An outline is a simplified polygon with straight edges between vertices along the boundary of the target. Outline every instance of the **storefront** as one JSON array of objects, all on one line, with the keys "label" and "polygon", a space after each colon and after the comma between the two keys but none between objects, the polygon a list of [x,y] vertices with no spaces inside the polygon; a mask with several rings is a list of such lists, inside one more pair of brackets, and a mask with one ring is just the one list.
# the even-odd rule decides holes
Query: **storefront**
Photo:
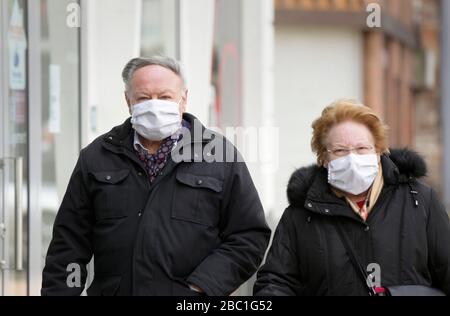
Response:
[{"label": "storefront", "polygon": [[[124,97],[120,71],[127,61],[135,56],[166,55],[180,59],[185,67],[189,90],[189,111],[197,116],[204,124],[224,128],[231,126],[259,126],[266,123],[264,117],[270,117],[271,93],[268,77],[271,70],[271,46],[272,0],[229,1],[215,0],[94,0],[1,0],[0,5],[0,268],[0,295],[39,295],[45,256],[51,237],[53,223],[80,150],[97,137],[124,121],[129,116]],[[260,167],[249,165],[265,199],[271,195],[263,193],[269,188],[262,181],[258,181]],[[270,183],[270,177],[263,177]]]},{"label": "storefront", "polygon": [[26,295],[32,293],[36,294],[40,281],[40,273],[48,244],[51,237],[51,229],[57,209],[62,197],[80,148],[80,76],[79,29],[66,27],[66,10],[68,1],[52,0],[31,1],[19,0],[1,1],[0,11],[2,24],[0,25],[1,45],[0,61],[2,78],[0,89],[1,100],[0,107],[1,118],[0,139],[0,199],[1,211],[0,215],[1,239],[0,247],[1,273],[0,295]]}]

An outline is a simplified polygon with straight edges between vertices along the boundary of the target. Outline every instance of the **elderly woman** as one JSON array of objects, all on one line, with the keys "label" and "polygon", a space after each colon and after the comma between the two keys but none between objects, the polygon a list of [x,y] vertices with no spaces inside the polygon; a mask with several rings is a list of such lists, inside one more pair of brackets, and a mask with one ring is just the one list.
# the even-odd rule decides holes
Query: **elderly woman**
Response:
[{"label": "elderly woman", "polygon": [[341,100],[327,107],[313,125],[312,149],[317,156],[318,165],[300,169],[293,174],[289,182],[287,192],[290,205],[285,211],[278,226],[265,264],[260,270],[254,289],[255,295],[374,295],[386,292],[390,286],[409,285],[421,285],[419,292],[410,294],[421,294],[422,289],[438,289],[450,295],[450,229],[448,215],[432,189],[417,179],[426,175],[426,164],[418,155],[406,150],[388,150],[387,139],[387,129],[371,109],[348,100]]}]

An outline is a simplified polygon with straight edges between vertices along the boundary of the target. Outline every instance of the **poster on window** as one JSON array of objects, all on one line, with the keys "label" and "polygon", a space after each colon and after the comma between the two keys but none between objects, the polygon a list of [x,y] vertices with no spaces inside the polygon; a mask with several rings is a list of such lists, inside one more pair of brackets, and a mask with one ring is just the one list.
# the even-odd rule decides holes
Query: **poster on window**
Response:
[{"label": "poster on window", "polygon": [[27,78],[26,73],[26,55],[27,43],[24,25],[24,10],[19,6],[19,2],[15,0],[13,4],[8,33],[9,61],[9,84],[11,90],[25,90]]},{"label": "poster on window", "polygon": [[50,64],[49,69],[49,94],[50,98],[49,111],[49,132],[55,134],[60,133],[61,129],[61,76],[61,72],[60,65],[54,64]]}]

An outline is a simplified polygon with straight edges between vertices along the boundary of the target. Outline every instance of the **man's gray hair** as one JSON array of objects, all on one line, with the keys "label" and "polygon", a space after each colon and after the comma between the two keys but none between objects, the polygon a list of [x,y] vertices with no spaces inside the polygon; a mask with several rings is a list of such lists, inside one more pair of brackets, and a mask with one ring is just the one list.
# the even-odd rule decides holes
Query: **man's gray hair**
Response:
[{"label": "man's gray hair", "polygon": [[125,85],[126,91],[130,91],[130,83],[133,76],[135,72],[139,69],[147,66],[156,65],[166,68],[172,71],[182,79],[183,88],[186,88],[186,83],[184,75],[182,71],[181,66],[175,59],[169,57],[161,56],[153,56],[145,58],[143,57],[135,58],[129,61],[124,68],[122,73],[122,77]]}]

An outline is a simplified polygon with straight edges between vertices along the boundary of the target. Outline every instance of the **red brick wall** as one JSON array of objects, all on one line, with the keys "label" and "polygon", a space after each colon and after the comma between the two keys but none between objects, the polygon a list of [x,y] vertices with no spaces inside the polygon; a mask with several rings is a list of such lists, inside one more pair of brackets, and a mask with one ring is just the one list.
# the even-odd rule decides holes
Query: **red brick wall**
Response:
[{"label": "red brick wall", "polygon": [[416,148],[425,156],[429,169],[429,177],[425,180],[442,195],[442,173],[443,167],[441,129],[439,94],[439,64],[440,42],[440,18],[439,11],[440,1],[436,0],[421,0],[422,8],[417,16],[420,20],[420,36],[423,48],[430,53],[435,54],[437,60],[435,66],[432,70],[436,81],[432,87],[427,87],[419,86],[414,96],[416,113],[415,118],[414,140]]},{"label": "red brick wall", "polygon": [[[286,0],[274,0],[276,10],[291,10],[339,12],[347,11],[354,12],[365,12],[368,3],[375,2],[382,6],[383,12],[402,24],[408,30],[417,36],[418,48],[414,48],[387,34],[383,29],[360,30],[365,33],[364,48],[364,85],[365,103],[376,111],[390,127],[390,142],[392,147],[413,147],[425,156],[429,169],[429,177],[425,180],[440,192],[442,179],[442,160],[440,128],[439,103],[439,29],[440,25],[439,16],[439,8],[440,0]],[[432,70],[436,78],[435,83],[430,87],[425,87],[421,81],[423,77],[420,72],[421,58],[424,50],[435,54],[437,62]]]}]

